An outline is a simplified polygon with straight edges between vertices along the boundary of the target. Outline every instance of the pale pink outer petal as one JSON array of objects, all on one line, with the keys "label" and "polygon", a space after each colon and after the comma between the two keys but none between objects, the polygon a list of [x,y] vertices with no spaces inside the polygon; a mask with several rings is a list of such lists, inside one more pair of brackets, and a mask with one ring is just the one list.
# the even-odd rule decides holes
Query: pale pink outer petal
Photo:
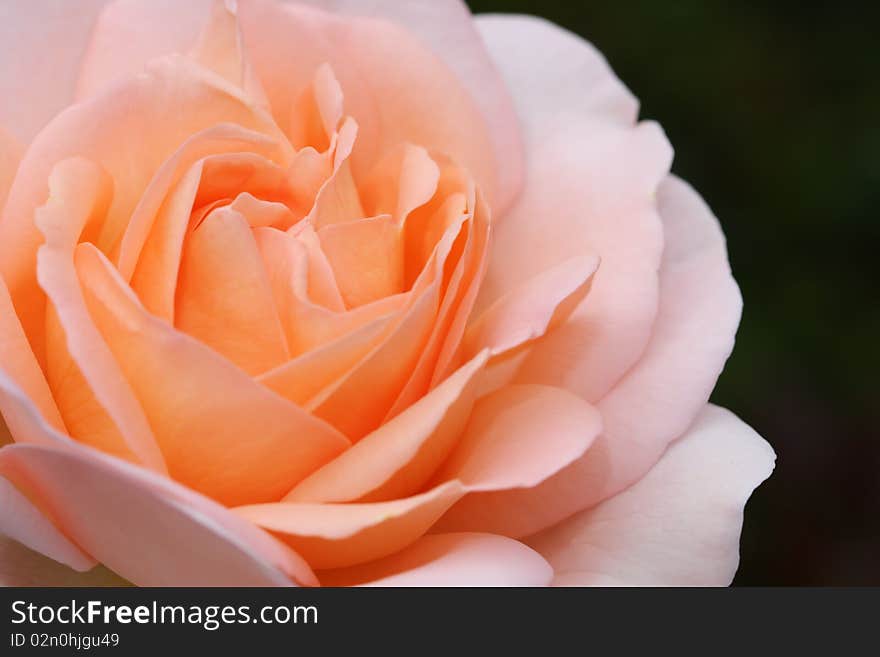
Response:
[{"label": "pale pink outer petal", "polygon": [[761,437],[729,411],[708,404],[689,430],[669,448],[647,475],[629,488],[592,509],[580,513],[525,541],[548,559],[555,571],[554,584],[562,586],[600,585],[665,586],[727,586],[732,580],[739,562],[739,541],[745,504],[754,489],[771,474],[775,458],[773,450]]},{"label": "pale pink outer petal", "polygon": [[54,116],[72,101],[81,60],[89,42],[92,27],[99,12],[107,0],[27,0],[0,3],[0,99],[0,122],[25,144]]},{"label": "pale pink outer petal", "polygon": [[54,518],[59,528],[93,557],[133,583],[142,586],[282,586],[291,584],[291,576],[301,583],[317,583],[308,566],[299,556],[253,526],[232,515],[224,508],[164,478],[88,448],[52,448],[34,445],[15,444],[0,451],[0,471],[5,477],[23,481]]},{"label": "pale pink outer petal", "polygon": [[566,387],[594,403],[623,375],[645,349],[658,306],[658,271],[664,238],[655,200],[656,189],[670,168],[672,151],[659,126],[649,122],[635,124],[636,102],[617,80],[602,57],[586,42],[544,20],[521,16],[479,16],[476,22],[512,93],[524,129],[527,171],[523,194],[497,225],[492,257],[477,307],[482,309],[529,278],[574,256],[594,253],[603,259],[587,300],[578,307],[566,323],[534,346],[521,367],[517,381]]},{"label": "pale pink outer petal", "polygon": [[[16,408],[20,415],[27,418],[33,444],[6,445],[0,452],[0,475],[40,499],[40,507],[52,515],[56,527],[80,549],[134,584],[151,586],[214,585],[289,585],[291,581],[309,585],[318,583],[307,564],[292,550],[216,503],[161,476],[70,441],[47,424],[36,408],[5,375],[0,371],[0,399]],[[45,545],[31,533],[30,547]],[[13,515],[11,522],[21,528],[28,525]]]},{"label": "pale pink outer petal", "polygon": [[401,587],[500,587],[545,586],[552,580],[553,570],[538,553],[517,541],[497,535],[472,533],[426,535],[407,548],[389,557],[360,566],[320,573],[324,586],[346,586],[353,585]]},{"label": "pale pink outer petal", "polygon": [[[667,240],[661,270],[660,308],[650,344],[637,365],[597,404],[605,428],[584,456],[533,489],[508,492],[507,514],[498,513],[479,529],[522,537],[545,528],[576,512],[592,506],[625,488],[647,472],[670,442],[682,434],[706,402],[732,349],[742,305],[738,287],[731,276],[723,236],[717,221],[695,191],[677,178],[668,177],[657,194]],[[471,525],[456,525],[457,529],[472,529]]]},{"label": "pale pink outer petal", "polygon": [[10,538],[0,535],[0,586],[9,587],[84,587],[125,586],[131,584],[102,566],[97,566],[86,572],[79,572],[28,548]]},{"label": "pale pink outer petal", "polygon": [[196,43],[203,28],[207,25],[213,0],[104,0],[105,7],[96,20],[91,41],[83,59],[76,91],[79,98],[88,97],[107,85],[124,77],[139,73],[150,60],[173,53],[186,54]]},{"label": "pale pink outer petal", "polygon": [[[454,450],[435,475],[435,481],[458,480],[472,493],[535,486],[583,455],[601,430],[601,417],[594,407],[569,391],[540,385],[509,385],[478,400]],[[491,511],[491,505],[476,504],[472,511]],[[478,496],[470,495],[461,502],[466,503]]]},{"label": "pale pink outer petal", "polygon": [[78,571],[85,571],[95,566],[96,562],[60,532],[31,501],[8,480],[0,476],[0,534],[9,537],[58,562],[65,564]]},{"label": "pale pink outer petal", "polygon": [[461,0],[312,0],[304,0],[305,2],[337,13],[380,18],[401,24],[413,33],[453,70],[475,101],[488,123],[498,165],[497,180],[500,190],[493,212],[501,214],[519,194],[524,174],[524,155],[519,123],[509,92],[482,40],[467,5]]}]

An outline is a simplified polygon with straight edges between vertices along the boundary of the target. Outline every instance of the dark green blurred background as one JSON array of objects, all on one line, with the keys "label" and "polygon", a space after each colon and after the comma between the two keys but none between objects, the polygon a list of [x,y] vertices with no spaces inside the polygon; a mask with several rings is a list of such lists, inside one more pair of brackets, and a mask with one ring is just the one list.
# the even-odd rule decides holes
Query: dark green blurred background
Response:
[{"label": "dark green blurred background", "polygon": [[543,16],[587,38],[603,52],[618,75],[642,101],[642,116],[660,121],[676,151],[673,171],[691,182],[713,208],[727,235],[731,264],[746,301],[736,347],[713,397],[755,427],[773,446],[779,455],[775,474],[755,492],[747,508],[740,570],[734,583],[745,585],[880,585],[880,415],[877,384],[880,365],[880,257],[880,12],[867,4],[779,2],[757,5],[696,0],[589,1],[470,0],[474,12],[528,13]]}]

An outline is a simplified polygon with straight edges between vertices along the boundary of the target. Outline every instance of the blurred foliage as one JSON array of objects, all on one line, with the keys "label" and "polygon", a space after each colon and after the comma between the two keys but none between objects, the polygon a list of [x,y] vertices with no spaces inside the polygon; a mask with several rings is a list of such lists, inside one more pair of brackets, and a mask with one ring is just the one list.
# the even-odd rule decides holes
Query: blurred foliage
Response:
[{"label": "blurred foliage", "polygon": [[778,453],[777,472],[754,495],[747,509],[738,584],[781,585],[880,585],[880,415],[877,380],[880,363],[880,301],[877,251],[880,241],[880,81],[880,5],[865,3],[738,2],[728,3],[693,0],[590,2],[519,0],[471,0],[473,12],[529,13],[542,16],[587,38],[603,52],[618,75],[641,100],[643,117],[660,121],[677,152],[672,170],[693,184],[712,207],[726,231],[731,263],[746,303],[735,349],[712,400],[733,410],[768,439]]}]

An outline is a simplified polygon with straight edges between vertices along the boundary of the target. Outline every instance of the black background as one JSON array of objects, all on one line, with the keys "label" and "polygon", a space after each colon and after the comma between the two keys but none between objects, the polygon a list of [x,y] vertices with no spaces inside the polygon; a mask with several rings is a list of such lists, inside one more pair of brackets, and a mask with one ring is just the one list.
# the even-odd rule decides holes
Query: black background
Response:
[{"label": "black background", "polygon": [[724,2],[701,0],[600,1],[470,0],[474,12],[530,13],[548,18],[590,40],[603,52],[618,75],[641,100],[643,117],[660,121],[676,151],[673,171],[691,182],[713,208],[727,235],[731,264],[746,302],[735,349],[712,400],[731,409],[765,436],[778,453],[777,470],[756,492],[747,508],[740,570],[734,583],[749,585],[880,585],[880,405],[878,401],[880,301],[878,293],[880,194],[880,11],[866,3]]}]

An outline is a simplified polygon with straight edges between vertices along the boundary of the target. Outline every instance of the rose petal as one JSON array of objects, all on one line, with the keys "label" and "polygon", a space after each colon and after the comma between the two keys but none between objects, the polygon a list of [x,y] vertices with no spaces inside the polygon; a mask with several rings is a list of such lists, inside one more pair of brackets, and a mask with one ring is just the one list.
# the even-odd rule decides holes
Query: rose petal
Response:
[{"label": "rose petal", "polygon": [[41,554],[81,572],[93,568],[96,564],[94,560],[62,534],[24,494],[9,480],[0,475],[0,535],[5,535],[36,551]]},{"label": "rose petal", "polygon": [[432,257],[408,294],[404,312],[385,338],[338,381],[315,397],[308,407],[340,429],[356,441],[381,425],[411,374],[435,325],[444,281],[445,265],[463,229],[463,221],[459,221],[448,229],[435,247]]},{"label": "rose petal", "polygon": [[288,360],[289,352],[269,280],[258,248],[246,218],[230,208],[218,208],[207,215],[201,223],[191,231],[184,245],[176,296],[175,327],[225,356],[242,369],[252,375],[263,373]]},{"label": "rose petal", "polygon": [[[191,135],[157,171],[134,210],[120,243],[117,266],[123,278],[129,281],[143,303],[153,313],[173,323],[174,319],[174,303],[184,239],[205,178],[206,168],[212,161],[220,160],[225,163],[246,151],[252,158],[260,156],[266,158],[280,155],[276,143],[264,135],[229,124],[222,124]],[[202,219],[218,201],[214,200],[198,208]],[[235,193],[243,193],[239,187]]]},{"label": "rose petal", "polygon": [[428,202],[435,194],[440,176],[440,168],[424,148],[406,142],[391,151],[378,163],[360,188],[361,200],[366,211],[371,215],[382,214],[390,214],[401,226],[412,211]]},{"label": "rose petal", "polygon": [[349,449],[302,481],[285,497],[285,501],[300,502],[366,502],[390,500],[416,493],[430,478],[452,449],[470,415],[475,395],[475,380],[487,360],[487,353],[476,356],[423,398],[359,441]]},{"label": "rose petal", "polygon": [[349,504],[318,504],[287,502],[233,508],[235,513],[278,536],[306,559],[313,568],[341,568],[383,558],[411,544],[426,532],[442,514],[465,493],[459,482],[448,482],[419,495],[385,502]]},{"label": "rose petal", "polygon": [[403,254],[402,227],[398,220],[386,214],[355,221],[328,225],[317,231],[321,246],[332,268],[343,299],[348,308],[353,308],[403,292]]},{"label": "rose petal", "polygon": [[[601,430],[601,417],[595,408],[568,391],[539,385],[510,385],[480,399],[475,405],[468,422],[452,453],[435,476],[435,481],[456,479],[462,482],[470,492],[490,491],[535,486],[583,454]],[[473,511],[480,507],[472,504]]]},{"label": "rose petal", "polygon": [[61,530],[93,557],[126,579],[139,586],[273,586],[290,584],[289,575],[300,583],[313,584],[317,582],[305,562],[291,550],[211,501],[150,472],[84,447],[53,448],[21,444],[0,449],[0,475],[13,477],[34,494],[39,501],[39,506],[52,516]]},{"label": "rose petal", "polygon": [[330,342],[307,351],[278,367],[257,377],[257,381],[286,399],[296,404],[307,406],[325,390],[330,388],[347,374],[386,336],[399,317],[398,313],[391,313],[373,320]]},{"label": "rose petal", "polygon": [[[42,338],[45,319],[45,302],[36,282],[36,251],[43,239],[33,222],[35,209],[45,203],[47,194],[46,182],[55,164],[69,157],[80,156],[91,160],[106,171],[113,183],[113,199],[103,223],[90,238],[103,252],[115,255],[135,211],[160,168],[184,142],[198,132],[222,123],[235,123],[244,128],[278,137],[278,131],[268,116],[242,96],[241,91],[193,63],[178,58],[156,62],[143,74],[129,79],[86,102],[70,107],[48,125],[31,145],[21,163],[19,175],[9,194],[0,225],[0,272],[5,278],[20,318],[38,358],[43,365]],[[156,213],[163,196],[149,198]]]},{"label": "rose petal", "polygon": [[98,566],[87,572],[81,573],[29,549],[14,540],[0,536],[0,586],[17,587],[87,587],[128,586],[130,583],[103,567]]},{"label": "rose petal", "polygon": [[107,0],[82,0],[72,3],[55,0],[31,0],[23,3],[7,2],[0,4],[0,96],[5,100],[0,106],[0,122],[25,144],[54,116],[72,101],[80,63],[89,42],[91,29],[100,10]]},{"label": "rose petal", "polygon": [[103,0],[104,7],[95,22],[88,48],[83,59],[76,88],[77,98],[82,99],[96,94],[114,82],[140,73],[149,61],[173,53],[183,54],[191,50],[208,22],[215,0],[190,0],[183,2],[176,0]]},{"label": "rose petal", "polygon": [[348,446],[348,441],[336,430],[274,394],[203,345],[147,313],[100,252],[85,243],[78,248],[77,269],[93,318],[136,394],[153,427],[173,478],[229,505],[265,502],[279,499],[309,473],[331,459]]},{"label": "rose petal", "polygon": [[540,503],[553,501],[533,495],[536,488],[584,455],[601,431],[602,420],[596,409],[572,393],[561,389],[535,385],[510,385],[479,399],[469,421],[455,449],[434,478],[434,482],[452,479],[462,481],[469,494],[456,504],[435,526],[435,531],[474,531],[484,528],[517,526],[522,516],[551,515],[556,511],[533,506],[535,499]]},{"label": "rose petal", "polygon": [[329,62],[344,92],[346,110],[359,124],[358,147],[351,157],[355,179],[362,179],[376,161],[398,144],[408,142],[448,154],[471,171],[493,201],[501,199],[496,178],[497,160],[487,122],[466,88],[448,67],[406,29],[386,21],[348,16],[341,17],[298,4],[257,1],[240,4],[239,13],[246,42],[256,70],[270,101],[273,113],[282,126],[289,115],[299,90],[305,88],[320,65]]},{"label": "rose petal", "polygon": [[435,587],[442,586],[481,587],[546,586],[553,577],[553,570],[538,553],[519,542],[498,535],[471,533],[426,535],[404,550],[383,559],[359,566],[320,573],[324,586],[384,586]]},{"label": "rose petal", "polygon": [[499,299],[479,316],[468,328],[462,347],[465,357],[488,348],[493,356],[515,348],[543,335],[563,322],[588,292],[592,278],[599,265],[599,258],[595,256],[583,256],[570,259],[536,276]]},{"label": "rose petal", "polygon": [[[35,358],[15,312],[13,305],[4,281],[0,276],[0,367],[34,403],[48,422],[61,431],[65,431],[64,424],[45,377]],[[0,401],[0,410],[9,414],[11,426],[15,428],[14,411]],[[26,436],[16,431],[20,440],[26,440]]]},{"label": "rose petal", "polygon": [[405,3],[394,0],[374,0],[365,3],[361,0],[305,0],[316,6],[340,13],[386,19],[402,25],[414,34],[449,66],[477,104],[487,122],[496,156],[496,166],[499,194],[493,205],[495,212],[502,214],[518,194],[522,183],[524,165],[519,123],[507,88],[488,53],[470,12],[465,3],[458,0],[409,0]]},{"label": "rose petal", "polygon": [[[291,354],[298,357],[342,338],[381,319],[388,322],[406,306],[409,296],[404,294],[392,296],[348,311],[335,311],[315,301],[311,291],[315,264],[322,256],[319,243],[311,244],[312,237],[317,238],[308,227],[295,237],[290,231],[285,232],[272,228],[256,228],[254,233],[271,285]],[[325,278],[326,271],[317,274],[329,284],[332,272]],[[267,379],[274,377],[271,373],[266,373]],[[280,367],[293,365],[293,361]]]},{"label": "rose petal", "polygon": [[592,509],[582,512],[526,541],[550,562],[555,571],[554,584],[565,586],[601,585],[658,586],[727,586],[732,580],[739,562],[739,539],[745,503],[752,491],[772,473],[775,455],[767,443],[729,411],[710,405],[703,410],[692,427],[669,447],[658,463],[636,484]]},{"label": "rose petal", "polygon": [[[197,525],[192,531],[212,533],[206,543],[232,543],[232,551],[241,550],[237,563],[221,564],[213,575],[225,579],[229,575],[222,570],[228,566],[246,571],[276,568],[299,583],[312,585],[318,582],[300,557],[249,523],[243,523],[235,516],[208,499],[167,479],[78,445],[46,423],[31,400],[0,370],[0,398],[7,407],[15,407],[18,416],[26,420],[28,439],[37,445],[50,447],[24,452],[39,461],[44,452],[57,453],[65,462],[58,478],[48,477],[48,487],[57,486],[52,495],[71,513],[75,524],[86,522],[87,533],[109,531],[109,538],[132,541],[131,564],[118,572],[130,579],[139,568],[163,561],[162,550],[170,550],[172,567],[177,556],[188,558],[193,555],[180,549],[180,545],[161,543],[175,536],[173,517],[182,515],[172,507],[176,504],[189,511],[183,513],[184,523],[193,522]],[[68,497],[64,477],[78,474],[87,495],[95,493],[89,485],[93,478],[111,477],[122,487],[120,523],[113,517],[105,519],[94,514],[84,516],[75,511],[82,508],[106,508],[100,499],[81,504],[73,497]],[[22,446],[11,446],[0,450],[0,476],[8,477],[10,460],[15,468],[17,479],[34,495],[41,493],[39,508],[51,512],[44,489],[22,480],[22,472],[17,466]],[[128,522],[138,523],[138,515],[129,513],[126,504],[132,500],[149,508],[144,517],[157,521],[161,528],[156,537],[150,534],[151,528],[144,526],[146,535],[136,529],[128,536],[124,535]],[[147,571],[145,584],[153,582],[179,585],[187,580],[189,567],[185,560],[180,565],[186,579],[175,580],[173,567],[168,580],[162,580],[163,573]],[[93,556],[99,555],[67,530],[62,516],[54,515],[58,528]],[[122,552],[113,561],[119,563],[126,558],[127,551],[123,545]],[[138,561],[145,552],[149,557],[145,566]],[[211,564],[198,564],[195,572],[200,572]],[[207,573],[206,583],[212,582],[212,573]]]},{"label": "rose petal", "polygon": [[109,183],[103,171],[92,162],[79,157],[60,162],[54,169],[49,180],[50,197],[46,204],[37,210],[34,221],[47,242],[38,250],[37,279],[51,302],[47,323],[48,383],[70,435],[110,453],[141,463],[160,472],[167,472],[165,463],[143,411],[91,318],[76,277],[74,262],[74,248],[78,239],[89,239],[105,215],[110,194]]},{"label": "rose petal", "polygon": [[657,274],[663,243],[662,229],[656,209],[655,190],[669,169],[672,151],[658,125],[649,123],[633,126],[635,104],[592,47],[565,31],[537,18],[510,16],[479,17],[476,22],[512,92],[526,137],[527,169],[524,193],[496,229],[493,255],[477,308],[483,308],[525,281],[571,257],[589,253],[601,255],[602,267],[594,278],[588,302],[576,309],[566,324],[534,345],[522,366],[518,382],[553,385],[573,390],[595,403],[637,359],[647,343],[657,308]]},{"label": "rose petal", "polygon": [[532,490],[511,492],[507,503],[510,510],[504,521],[485,525],[493,531],[517,537],[534,533],[619,492],[647,472],[670,442],[683,433],[706,402],[731,349],[741,310],[741,296],[729,270],[723,236],[716,220],[696,192],[680,180],[671,177],[661,186],[658,199],[667,240],[660,274],[661,286],[660,308],[651,343],[638,363],[598,405],[605,427],[587,454]]}]

